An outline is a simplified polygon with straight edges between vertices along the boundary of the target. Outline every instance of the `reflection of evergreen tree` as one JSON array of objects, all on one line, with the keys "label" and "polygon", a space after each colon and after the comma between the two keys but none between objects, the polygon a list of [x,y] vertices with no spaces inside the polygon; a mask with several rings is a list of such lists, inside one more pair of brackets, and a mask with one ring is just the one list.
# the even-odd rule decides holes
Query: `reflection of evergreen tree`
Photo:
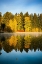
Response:
[{"label": "reflection of evergreen tree", "polygon": [[6,39],[3,44],[3,48],[5,52],[6,51],[8,53],[12,51],[13,50],[13,46],[10,46],[8,40]]},{"label": "reflection of evergreen tree", "polygon": [[25,52],[27,52],[28,54],[29,49],[28,48],[24,48]]},{"label": "reflection of evergreen tree", "polygon": [[6,51],[8,53],[12,51],[13,49],[12,45],[11,47],[7,42],[3,44],[3,48],[5,52]]},{"label": "reflection of evergreen tree", "polygon": [[29,35],[25,35],[24,38],[25,39],[24,43],[25,41],[24,46],[26,48],[30,48],[31,42],[31,36]]},{"label": "reflection of evergreen tree", "polygon": [[22,36],[21,47],[20,52],[22,52],[24,48],[24,36]]},{"label": "reflection of evergreen tree", "polygon": [[5,41],[5,37],[3,35],[1,38],[1,42],[4,41]]},{"label": "reflection of evergreen tree", "polygon": [[28,52],[31,44],[31,36],[29,35],[25,35],[24,38],[25,42],[24,40],[24,49],[27,53]]},{"label": "reflection of evergreen tree", "polygon": [[[17,47],[19,51],[21,49],[22,50],[23,48],[22,48],[22,43],[23,43],[23,37],[19,35],[19,36],[17,36],[17,38],[18,40],[17,40]],[[21,49],[22,48],[22,49]]]},{"label": "reflection of evergreen tree", "polygon": [[9,45],[8,40],[8,38],[4,36],[1,37],[1,41],[4,51],[8,52],[6,53],[10,52],[12,52],[10,51],[14,48],[13,47]]},{"label": "reflection of evergreen tree", "polygon": [[35,52],[38,48],[38,50],[41,49],[42,51],[42,36],[37,36],[39,37],[33,37],[32,39],[30,48],[33,49],[34,49]]},{"label": "reflection of evergreen tree", "polygon": [[2,53],[1,54],[2,47],[2,43],[0,43],[0,56]]}]

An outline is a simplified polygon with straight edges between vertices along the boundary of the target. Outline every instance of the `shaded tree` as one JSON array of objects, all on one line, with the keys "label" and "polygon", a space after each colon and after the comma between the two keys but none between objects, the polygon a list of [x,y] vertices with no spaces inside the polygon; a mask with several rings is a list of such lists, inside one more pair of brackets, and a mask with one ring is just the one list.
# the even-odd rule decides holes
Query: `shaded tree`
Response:
[{"label": "shaded tree", "polygon": [[41,13],[39,17],[40,23],[40,27],[42,31],[42,14]]},{"label": "shaded tree", "polygon": [[6,12],[3,16],[3,21],[6,25],[6,26],[10,23],[8,23],[10,19],[13,19],[14,17],[14,15],[10,12]]},{"label": "shaded tree", "polygon": [[24,17],[29,17],[29,13],[27,11],[24,15]]},{"label": "shaded tree", "polygon": [[5,24],[3,23],[1,23],[1,29],[3,32],[5,28]]}]

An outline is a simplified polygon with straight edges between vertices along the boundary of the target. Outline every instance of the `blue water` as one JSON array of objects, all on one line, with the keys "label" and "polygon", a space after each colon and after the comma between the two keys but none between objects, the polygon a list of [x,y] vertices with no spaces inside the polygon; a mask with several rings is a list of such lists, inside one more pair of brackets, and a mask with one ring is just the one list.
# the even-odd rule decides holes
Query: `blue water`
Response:
[{"label": "blue water", "polygon": [[7,53],[3,50],[0,52],[4,53],[0,56],[0,64],[42,64],[42,52],[37,50],[36,52],[28,50],[30,51],[27,53],[24,51],[22,53],[19,51],[16,52],[15,50],[11,51],[13,52]]}]

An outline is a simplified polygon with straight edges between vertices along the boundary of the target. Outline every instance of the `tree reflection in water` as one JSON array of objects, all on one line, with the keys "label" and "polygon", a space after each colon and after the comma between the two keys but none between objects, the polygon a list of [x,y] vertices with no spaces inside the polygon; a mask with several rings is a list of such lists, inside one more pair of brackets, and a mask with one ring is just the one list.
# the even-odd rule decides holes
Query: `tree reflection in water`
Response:
[{"label": "tree reflection in water", "polygon": [[23,50],[27,52],[30,50],[32,51],[34,49],[35,52],[38,48],[38,52],[39,50],[42,51],[42,35],[38,36],[25,35],[21,36],[23,35],[12,35],[10,36],[1,36],[0,39],[0,56],[2,54],[1,51],[3,47],[3,50],[7,52],[8,53],[12,51],[13,50],[15,50],[17,52],[18,49],[22,54]]},{"label": "tree reflection in water", "polygon": [[2,43],[0,41],[0,56],[2,53],[1,54],[2,47]]}]

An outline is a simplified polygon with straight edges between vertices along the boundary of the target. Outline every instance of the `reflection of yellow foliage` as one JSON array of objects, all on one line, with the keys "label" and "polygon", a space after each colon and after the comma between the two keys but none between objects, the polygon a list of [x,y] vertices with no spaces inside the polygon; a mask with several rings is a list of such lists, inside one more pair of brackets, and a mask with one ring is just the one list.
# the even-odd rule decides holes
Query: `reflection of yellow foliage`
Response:
[{"label": "reflection of yellow foliage", "polygon": [[29,48],[31,43],[31,39],[30,35],[28,35],[24,37],[25,41],[24,47],[27,48]]},{"label": "reflection of yellow foliage", "polygon": [[27,44],[26,43],[25,48],[29,48],[31,46]]},{"label": "reflection of yellow foliage", "polygon": [[26,40],[30,39],[32,37],[29,35],[27,35],[23,38]]},{"label": "reflection of yellow foliage", "polygon": [[9,23],[9,25],[14,32],[18,31],[17,30],[17,22],[14,18],[14,20],[10,20]]},{"label": "reflection of yellow foliage", "polygon": [[16,36],[11,36],[11,38],[9,40],[9,45],[12,46],[13,45],[15,47],[17,43],[17,39]]}]

